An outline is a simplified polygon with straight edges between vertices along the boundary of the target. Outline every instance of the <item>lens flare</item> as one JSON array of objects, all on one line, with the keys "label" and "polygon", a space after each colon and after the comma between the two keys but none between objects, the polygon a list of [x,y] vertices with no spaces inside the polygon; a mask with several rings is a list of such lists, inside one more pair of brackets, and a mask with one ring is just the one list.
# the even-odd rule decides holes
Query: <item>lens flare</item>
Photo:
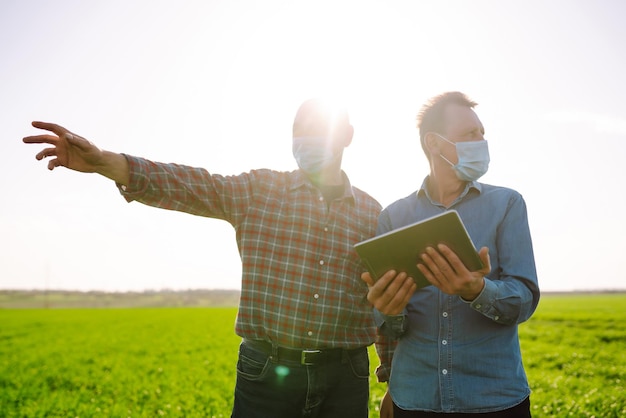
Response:
[{"label": "lens flare", "polygon": [[277,378],[278,383],[282,383],[285,379],[290,373],[290,372],[289,368],[281,365],[277,365],[274,370],[275,373]]}]

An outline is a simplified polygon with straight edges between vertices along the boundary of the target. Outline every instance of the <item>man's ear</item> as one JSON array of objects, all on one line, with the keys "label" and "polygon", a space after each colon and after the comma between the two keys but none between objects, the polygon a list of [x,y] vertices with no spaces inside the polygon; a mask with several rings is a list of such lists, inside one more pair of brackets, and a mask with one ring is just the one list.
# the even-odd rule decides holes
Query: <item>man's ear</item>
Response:
[{"label": "man's ear", "polygon": [[354,130],[353,126],[352,125],[348,125],[345,129],[345,135],[344,148],[349,146],[351,143],[353,138]]},{"label": "man's ear", "polygon": [[425,147],[428,151],[429,155],[434,155],[432,154],[439,155],[440,151],[441,142],[435,133],[431,132],[427,132],[424,137],[424,141]]}]

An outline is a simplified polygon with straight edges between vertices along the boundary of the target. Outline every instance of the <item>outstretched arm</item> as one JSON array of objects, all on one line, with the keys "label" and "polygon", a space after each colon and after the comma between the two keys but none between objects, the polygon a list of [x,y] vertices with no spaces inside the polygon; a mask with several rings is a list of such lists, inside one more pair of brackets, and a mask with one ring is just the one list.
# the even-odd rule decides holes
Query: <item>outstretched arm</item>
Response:
[{"label": "outstretched arm", "polygon": [[22,138],[24,143],[49,144],[53,146],[42,150],[36,155],[37,161],[46,158],[53,158],[48,161],[48,169],[52,170],[57,167],[62,166],[76,171],[90,173],[97,173],[123,185],[129,185],[129,169],[127,159],[120,154],[102,150],[87,140],[56,124],[36,121],[31,124],[37,128],[46,130],[50,133]]}]

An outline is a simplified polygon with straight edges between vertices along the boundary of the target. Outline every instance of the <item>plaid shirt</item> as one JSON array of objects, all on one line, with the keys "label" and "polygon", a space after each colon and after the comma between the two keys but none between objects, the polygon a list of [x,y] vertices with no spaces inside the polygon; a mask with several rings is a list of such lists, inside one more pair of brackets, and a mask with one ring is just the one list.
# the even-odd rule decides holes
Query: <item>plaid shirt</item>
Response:
[{"label": "plaid shirt", "polygon": [[210,174],[204,169],[172,164],[158,163],[126,155],[130,168],[130,184],[120,190],[128,202],[136,200],[147,205],[225,220],[233,225],[242,262],[242,288],[235,333],[244,338],[269,341],[282,346],[297,348],[356,348],[372,344],[377,336],[372,308],[366,299],[367,285],[359,279],[364,269],[352,245],[374,235],[381,205],[365,192],[351,186],[346,176],[343,195],[328,205],[321,193],[301,171],[280,172],[264,169],[233,176]]}]

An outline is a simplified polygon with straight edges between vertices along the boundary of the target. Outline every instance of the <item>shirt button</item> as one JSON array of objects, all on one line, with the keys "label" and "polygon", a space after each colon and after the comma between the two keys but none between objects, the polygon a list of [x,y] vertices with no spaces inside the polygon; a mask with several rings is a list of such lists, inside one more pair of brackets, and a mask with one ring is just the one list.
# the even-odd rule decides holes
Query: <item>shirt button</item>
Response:
[{"label": "shirt button", "polygon": [[477,305],[476,303],[476,308],[479,309],[483,306],[479,303]]},{"label": "shirt button", "polygon": [[325,227],[324,230],[326,232],[328,232],[328,227]]},{"label": "shirt button", "polygon": [[445,319],[446,318],[448,317],[448,313],[447,312],[443,312],[442,315]]},{"label": "shirt button", "polygon": [[319,263],[320,265],[324,265],[324,260],[320,260]]},{"label": "shirt button", "polygon": [[324,201],[324,198],[323,197],[319,197],[319,201]]},{"label": "shirt button", "polygon": [[317,299],[319,298],[319,294],[315,293],[317,294],[314,294],[314,298]]},{"label": "shirt button", "polygon": [[442,340],[442,344],[445,345],[447,345],[447,340]]},{"label": "shirt button", "polygon": [[442,372],[443,375],[447,375],[448,372],[447,369],[443,369]]},{"label": "shirt button", "polygon": [[494,320],[498,321],[500,317],[497,315],[494,317]]},{"label": "shirt button", "polygon": [[312,336],[313,334],[313,332],[312,331],[308,331],[307,335],[308,333],[308,336]]}]

